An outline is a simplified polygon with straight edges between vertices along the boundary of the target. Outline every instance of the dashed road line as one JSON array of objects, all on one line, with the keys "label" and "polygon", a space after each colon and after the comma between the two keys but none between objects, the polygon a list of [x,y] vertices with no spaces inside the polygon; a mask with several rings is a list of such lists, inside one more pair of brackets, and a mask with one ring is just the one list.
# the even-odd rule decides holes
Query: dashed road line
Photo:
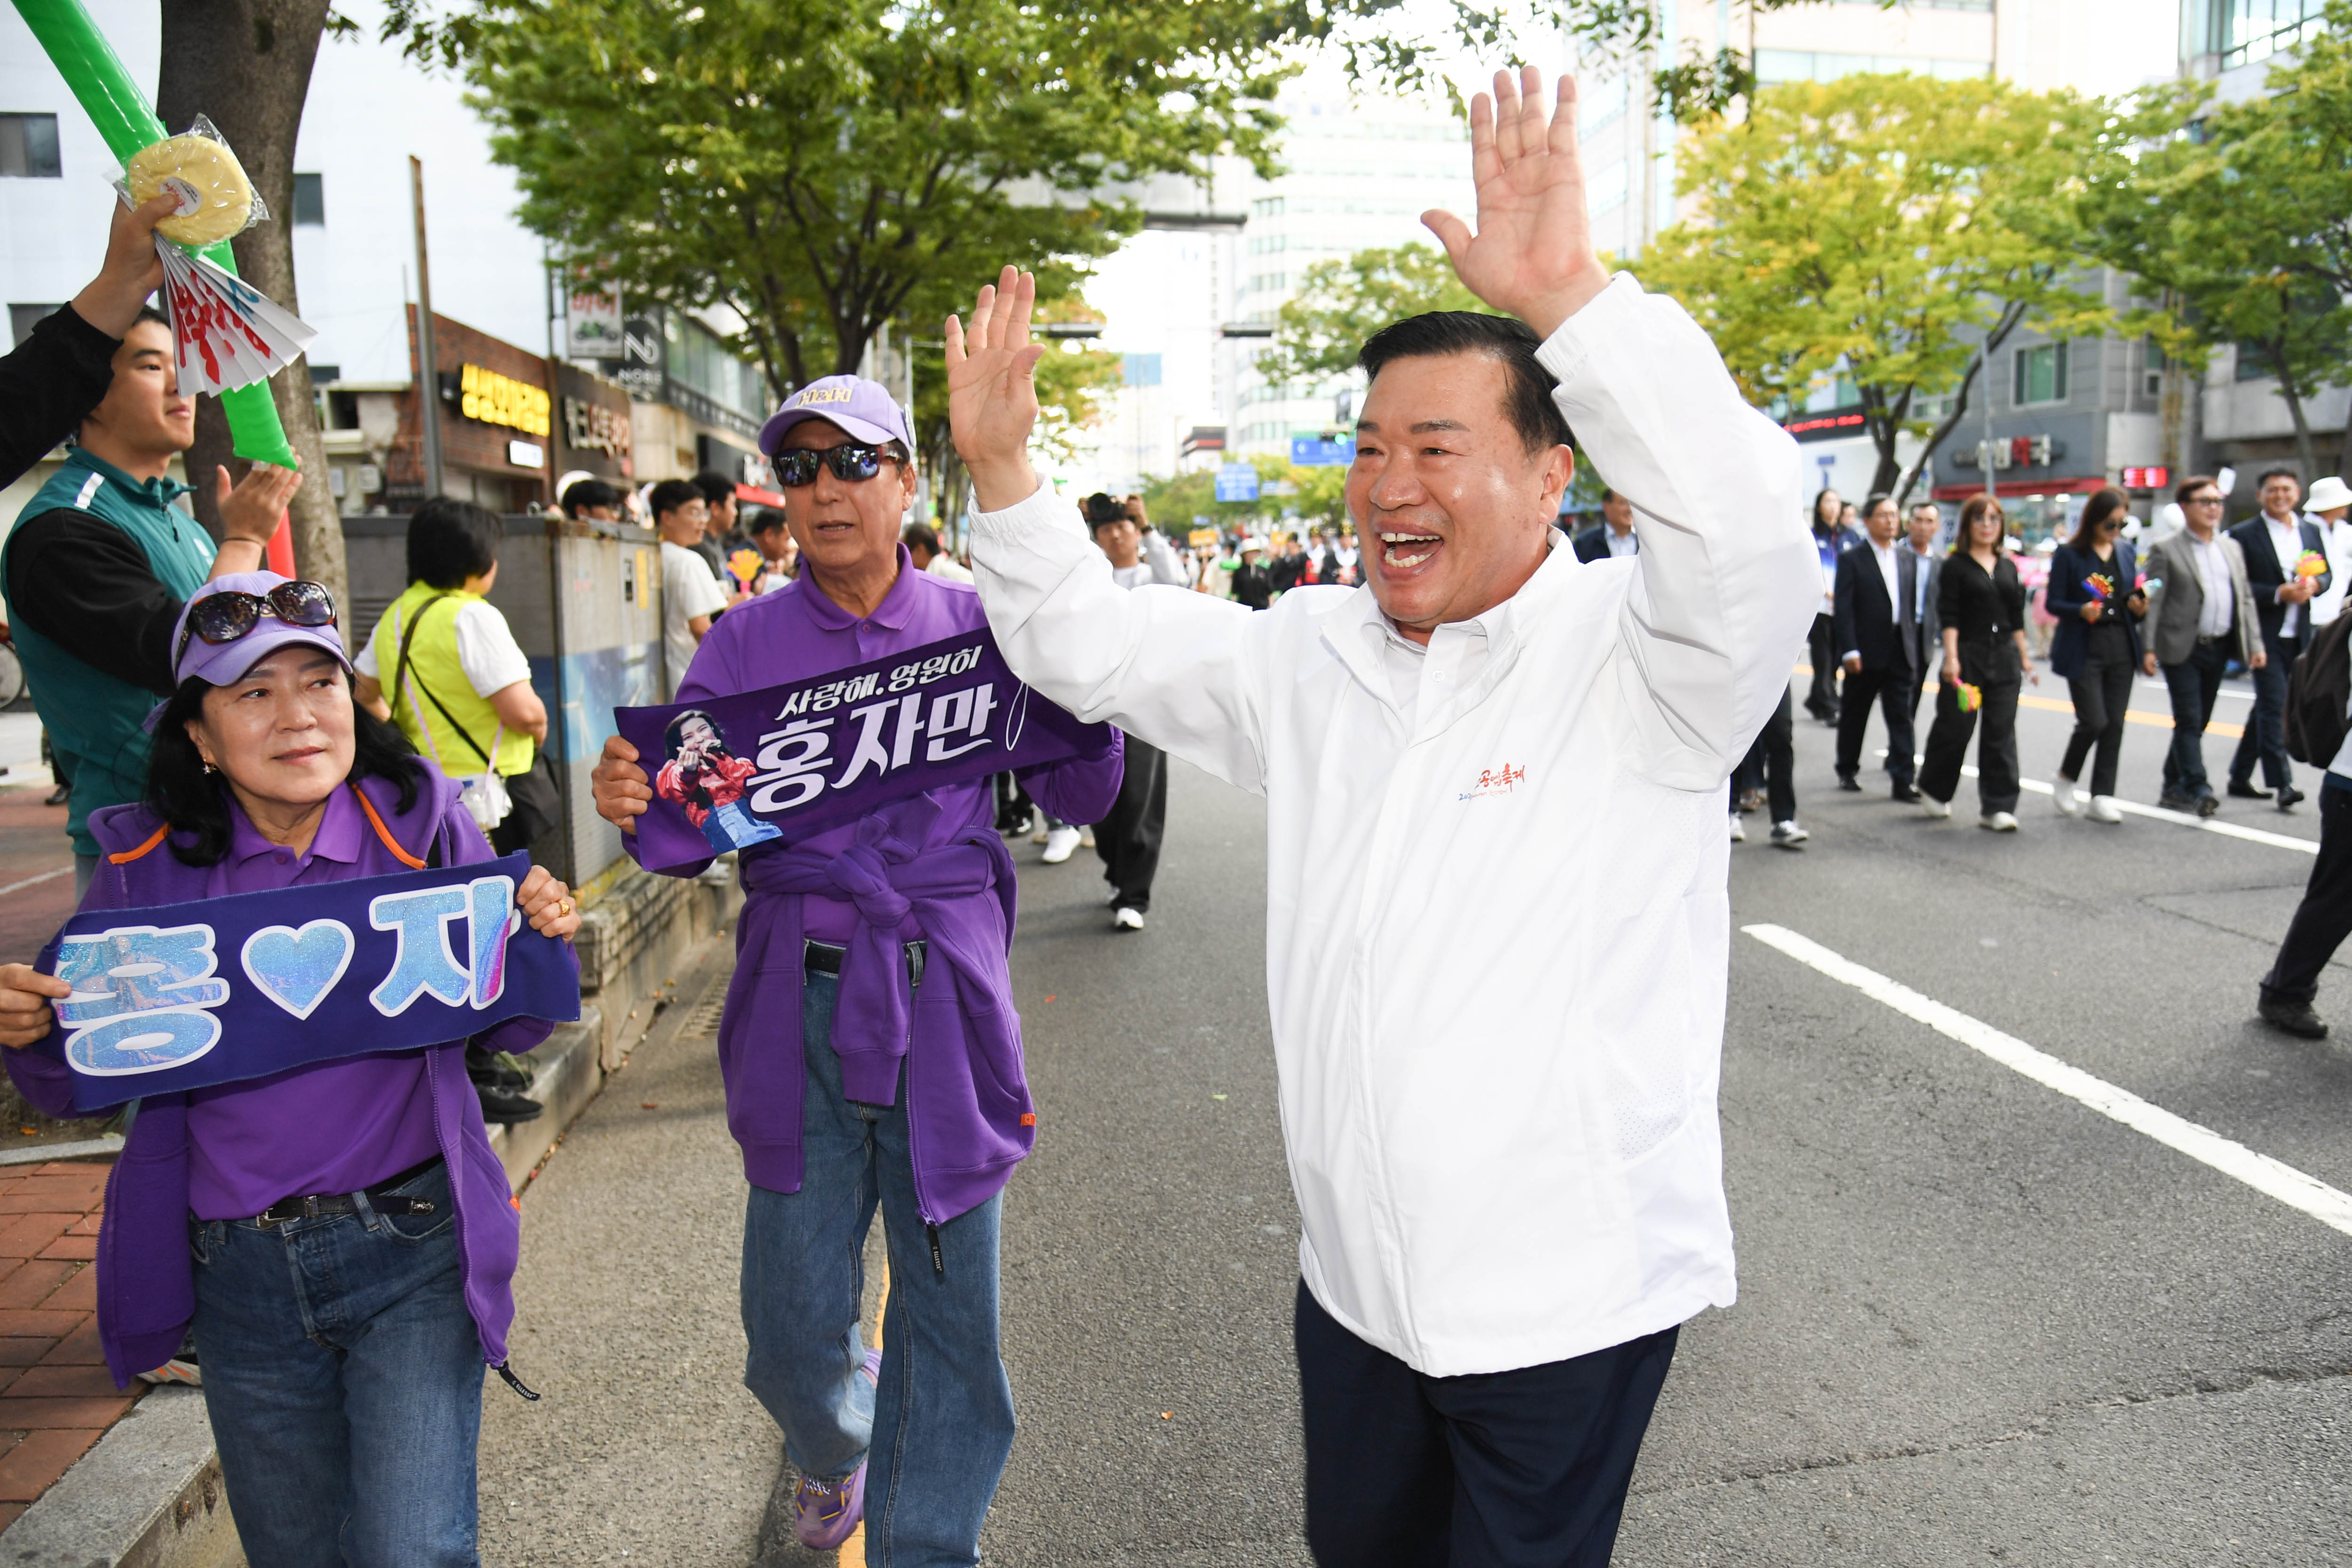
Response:
[{"label": "dashed road line", "polygon": [[2004,1032],[1899,984],[1782,926],[1761,923],[1742,926],[1743,931],[1774,949],[2012,1069],[2348,1236],[2352,1236],[2352,1195],[2074,1067]]}]

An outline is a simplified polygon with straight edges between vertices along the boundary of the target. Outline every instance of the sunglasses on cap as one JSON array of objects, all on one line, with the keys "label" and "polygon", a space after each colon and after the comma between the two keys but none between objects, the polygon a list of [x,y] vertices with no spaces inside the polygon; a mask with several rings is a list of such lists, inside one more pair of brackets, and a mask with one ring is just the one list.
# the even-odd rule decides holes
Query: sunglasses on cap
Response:
[{"label": "sunglasses on cap", "polygon": [[336,609],[331,595],[319,583],[293,581],[276,585],[265,596],[227,589],[195,600],[190,605],[187,623],[173,658],[174,669],[193,637],[215,646],[235,642],[252,633],[265,617],[275,617],[290,626],[317,629],[333,624]]},{"label": "sunglasses on cap", "polygon": [[898,459],[877,446],[845,443],[823,449],[796,448],[778,453],[772,462],[779,482],[786,488],[802,488],[815,481],[820,463],[830,468],[836,479],[845,481],[859,481],[875,478],[883,461]]}]

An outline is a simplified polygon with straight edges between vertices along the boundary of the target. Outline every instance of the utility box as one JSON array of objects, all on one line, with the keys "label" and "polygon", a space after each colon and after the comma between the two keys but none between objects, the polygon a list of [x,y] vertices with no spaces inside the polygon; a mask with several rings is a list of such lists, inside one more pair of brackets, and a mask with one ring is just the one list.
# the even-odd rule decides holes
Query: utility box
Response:
[{"label": "utility box", "polygon": [[[547,746],[563,809],[562,826],[531,845],[532,859],[584,893],[595,891],[604,875],[625,861],[619,831],[595,814],[590,776],[606,739],[614,734],[614,708],[658,703],[663,694],[659,553],[655,531],[631,524],[509,514],[489,601],[502,612],[530,665],[532,684],[551,715]],[[406,585],[406,514],[362,513],[343,517],[351,600],[344,628],[355,654]],[[380,648],[379,656],[388,665],[397,648]]]}]

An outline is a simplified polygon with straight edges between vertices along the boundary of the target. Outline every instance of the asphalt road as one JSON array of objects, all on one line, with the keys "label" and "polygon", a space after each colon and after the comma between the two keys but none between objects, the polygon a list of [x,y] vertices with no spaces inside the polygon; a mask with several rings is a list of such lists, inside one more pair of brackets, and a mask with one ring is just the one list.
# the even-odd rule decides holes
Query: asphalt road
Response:
[{"label": "asphalt road", "polygon": [[[2352,1191],[2352,1051],[2280,1037],[2251,1021],[2253,993],[2312,862],[2295,847],[2139,816],[2114,828],[2065,819],[2029,793],[2016,836],[1979,832],[1965,789],[1951,822],[1931,823],[1883,795],[1833,793],[1829,731],[1800,723],[1801,852],[1738,847],[1723,1110],[1742,1300],[1688,1326],[1634,1485],[1619,1563],[2317,1563],[2352,1562],[2352,1237],[2078,1103],[1738,929],[1774,924],[2331,1186]],[[1297,1223],[1282,1159],[1263,992],[1263,815],[1255,800],[1175,767],[1167,857],[1149,931],[1114,936],[1088,852],[1052,868],[1022,844],[1024,913],[1013,971],[1040,1115],[1040,1146],[1008,1194],[1003,1334],[1023,1428],[983,1543],[990,1563],[1304,1564],[1289,1321]],[[760,1534],[779,1445],[741,1386],[733,1290],[741,1185],[720,1118],[709,1044],[680,1006],[589,1111],[528,1194],[517,1361],[550,1394],[530,1407],[489,1384],[483,1455],[487,1560],[497,1562],[787,1563]],[[2031,707],[2020,718],[2026,776],[2049,779],[2069,721]],[[2122,796],[2151,803],[2165,730],[2128,728]],[[2231,801],[2220,820],[2307,841],[2316,821]],[[2322,989],[2323,1013],[2352,995],[2339,974]],[[680,980],[688,1002],[724,962]],[[2231,742],[2207,744],[2218,776]]]}]

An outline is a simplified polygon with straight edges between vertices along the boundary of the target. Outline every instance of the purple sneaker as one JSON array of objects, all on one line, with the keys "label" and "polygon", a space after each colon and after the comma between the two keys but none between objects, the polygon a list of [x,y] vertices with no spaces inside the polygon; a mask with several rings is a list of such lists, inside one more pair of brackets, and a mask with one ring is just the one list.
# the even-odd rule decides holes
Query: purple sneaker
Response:
[{"label": "purple sneaker", "polygon": [[[804,1546],[816,1551],[836,1551],[856,1530],[862,1518],[866,1464],[863,1460],[848,1477],[830,1483],[802,1477],[795,1493],[794,1537]],[[862,1369],[867,1377],[878,1384],[879,1349],[868,1352]]]},{"label": "purple sneaker", "polygon": [[835,1482],[821,1482],[803,1477],[799,1482],[795,1498],[794,1535],[803,1545],[815,1551],[838,1550],[861,1521],[866,1466],[862,1460],[849,1477]]}]

